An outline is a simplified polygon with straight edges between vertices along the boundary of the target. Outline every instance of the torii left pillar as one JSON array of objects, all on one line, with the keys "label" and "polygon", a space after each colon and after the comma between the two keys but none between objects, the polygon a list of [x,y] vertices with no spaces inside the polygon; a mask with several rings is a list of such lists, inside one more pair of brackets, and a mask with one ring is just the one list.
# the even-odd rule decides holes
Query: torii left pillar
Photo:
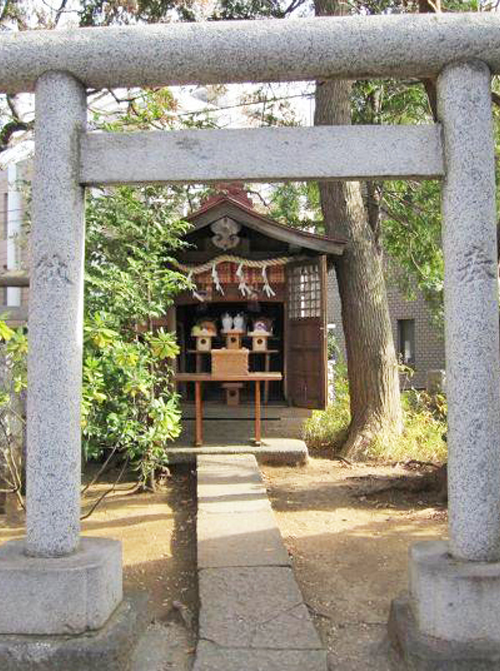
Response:
[{"label": "torii left pillar", "polygon": [[[41,75],[36,86],[35,162],[33,182],[33,212],[31,236],[31,282],[29,328],[27,459],[27,534],[25,540],[8,542],[0,548],[0,635],[65,636],[98,630],[107,622],[122,600],[122,567],[120,542],[108,539],[80,537],[81,438],[80,419],[82,352],[84,232],[84,191],[79,182],[79,138],[86,124],[86,97],[84,87],[69,73],[52,71]],[[0,667],[11,668],[8,657],[0,643]],[[26,657],[24,668],[34,668],[31,658]]]}]

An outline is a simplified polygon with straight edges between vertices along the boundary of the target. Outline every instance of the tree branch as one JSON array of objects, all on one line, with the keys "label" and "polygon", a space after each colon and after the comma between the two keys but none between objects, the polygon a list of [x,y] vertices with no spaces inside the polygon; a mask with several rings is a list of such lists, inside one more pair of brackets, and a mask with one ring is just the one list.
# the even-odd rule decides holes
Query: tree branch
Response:
[{"label": "tree branch", "polygon": [[91,516],[92,514],[100,504],[107,496],[113,492],[121,480],[124,474],[129,462],[129,458],[127,457],[119,474],[117,478],[111,487],[104,492],[91,507],[89,510],[80,517],[80,520],[84,520]]},{"label": "tree branch", "polygon": [[292,0],[292,1],[286,9],[282,12],[283,17],[286,17],[303,4],[304,4],[305,0]]},{"label": "tree branch", "polygon": [[257,196],[260,200],[265,208],[269,211],[270,207],[269,203],[266,200],[262,195],[262,194],[255,190],[250,189],[246,189],[247,193]]},{"label": "tree branch", "polygon": [[419,13],[438,13],[442,12],[441,0],[419,0]]},{"label": "tree branch", "polygon": [[7,93],[6,97],[6,101],[14,120],[19,121],[21,121],[21,117],[18,111],[16,104],[15,96],[8,94]]},{"label": "tree branch", "polygon": [[0,152],[6,149],[13,134],[19,131],[25,131],[31,129],[33,126],[33,122],[11,121],[4,125],[0,132]]},{"label": "tree branch", "polygon": [[[438,121],[436,84],[434,79],[424,79],[422,82],[425,88],[433,118],[436,123]],[[441,13],[441,0],[419,0],[419,13]]]},{"label": "tree branch", "polygon": [[88,484],[84,486],[81,492],[81,495],[85,494],[87,490],[97,482],[101,476],[105,471],[109,463],[117,450],[116,444],[102,466],[97,473],[93,478]]},{"label": "tree branch", "polygon": [[59,7],[56,12],[56,14],[54,20],[54,26],[57,26],[61,17],[65,10],[66,5],[68,0],[62,0],[62,1]]}]

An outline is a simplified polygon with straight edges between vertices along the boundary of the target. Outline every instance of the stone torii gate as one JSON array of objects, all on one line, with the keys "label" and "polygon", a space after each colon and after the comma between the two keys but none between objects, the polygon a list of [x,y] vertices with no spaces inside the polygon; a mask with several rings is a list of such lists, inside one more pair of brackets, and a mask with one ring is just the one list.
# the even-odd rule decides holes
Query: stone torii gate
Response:
[{"label": "stone torii gate", "polygon": [[[447,374],[449,410],[449,542],[416,543],[410,556],[410,596],[394,602],[391,621],[393,639],[414,668],[458,669],[497,668],[500,651],[500,377],[494,155],[490,84],[491,74],[500,74],[500,16],[481,14],[427,16],[411,15],[167,25],[0,34],[0,92],[36,91],[36,111],[29,342],[27,535],[24,542],[8,542],[0,548],[0,654],[15,668],[37,668],[29,646],[41,636],[97,631],[112,620],[122,598],[120,545],[114,540],[80,538],[80,416],[84,237],[84,187],[96,184],[193,182],[411,178],[443,178],[443,227]],[[437,77],[439,124],[418,126],[282,128],[106,134],[86,131],[86,88],[377,77]],[[15,639],[18,662],[11,655]],[[19,649],[29,656],[19,663]]]}]

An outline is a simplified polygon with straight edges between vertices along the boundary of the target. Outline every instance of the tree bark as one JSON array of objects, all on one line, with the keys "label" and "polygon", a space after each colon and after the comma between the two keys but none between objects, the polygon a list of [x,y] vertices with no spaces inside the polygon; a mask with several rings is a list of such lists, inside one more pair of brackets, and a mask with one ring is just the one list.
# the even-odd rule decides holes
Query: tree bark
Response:
[{"label": "tree bark", "polygon": [[[377,243],[377,231],[371,225],[359,182],[319,183],[321,205],[327,234],[344,237],[349,242],[335,266],[341,301],[343,330],[345,336],[351,408],[351,422],[347,438],[341,453],[353,459],[362,457],[375,434],[386,431],[401,432],[402,428],[398,370],[390,319],[383,268],[383,259]],[[345,81],[317,81],[316,96],[315,125],[351,124],[350,83]],[[346,13],[345,4],[338,0],[315,0],[316,15],[337,15]]]}]

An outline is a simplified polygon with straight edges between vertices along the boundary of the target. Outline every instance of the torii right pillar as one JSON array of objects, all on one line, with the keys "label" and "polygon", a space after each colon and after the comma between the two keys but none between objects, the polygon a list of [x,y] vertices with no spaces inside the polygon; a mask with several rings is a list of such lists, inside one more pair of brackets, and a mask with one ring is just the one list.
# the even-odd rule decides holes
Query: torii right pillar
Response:
[{"label": "torii right pillar", "polygon": [[437,80],[439,118],[443,129],[445,176],[442,192],[443,242],[445,265],[445,328],[448,410],[448,473],[449,541],[418,542],[410,550],[410,594],[393,602],[389,626],[392,641],[409,668],[420,671],[483,671],[500,668],[500,363],[494,143],[491,96],[491,78],[489,68],[479,60],[448,65]]}]

